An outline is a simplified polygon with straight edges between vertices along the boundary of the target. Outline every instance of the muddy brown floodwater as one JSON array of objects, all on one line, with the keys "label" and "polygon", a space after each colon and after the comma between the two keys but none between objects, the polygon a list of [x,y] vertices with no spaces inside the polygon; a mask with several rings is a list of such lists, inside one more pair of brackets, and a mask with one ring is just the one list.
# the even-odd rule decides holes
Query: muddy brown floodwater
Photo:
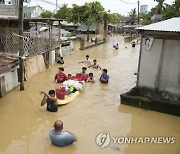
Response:
[{"label": "muddy brown floodwater", "polygon": [[[59,66],[56,64],[45,71],[34,76],[25,83],[25,91],[20,92],[18,88],[7,94],[4,98],[0,99],[0,154],[74,154],[96,154],[100,153],[105,154],[121,153],[130,154],[180,154],[180,118],[178,117],[151,111],[130,107],[131,106],[120,105],[120,94],[125,92],[134,86],[135,86],[136,76],[133,75],[137,70],[139,50],[139,44],[135,49],[131,48],[130,44],[124,44],[122,36],[118,35],[108,38],[108,43],[82,51],[79,50],[79,42],[75,41],[73,53],[64,57],[65,63],[64,65],[65,73],[69,73],[74,74],[81,71],[82,64],[78,64],[78,61],[84,59],[85,55],[89,54],[91,59],[96,59],[102,68],[107,68],[110,76],[110,81],[108,85],[101,84],[98,82],[98,78],[101,73],[101,70],[89,69],[86,72],[93,72],[97,82],[93,84],[87,83],[83,91],[74,101],[67,105],[59,107],[59,111],[56,113],[47,112],[45,107],[41,107],[40,103],[42,96],[38,93],[42,90],[48,91],[49,89],[53,89],[58,86],[58,85],[53,82],[53,78]],[[175,137],[175,144],[120,144],[111,142],[109,146],[103,149],[99,148],[95,142],[95,138],[99,132],[109,132],[112,137],[128,137]],[[49,139],[48,132],[49,130],[57,119],[64,121],[64,130],[69,130],[76,134],[79,140],[78,142],[66,147],[62,148],[52,145]],[[118,41],[120,49],[117,50],[112,48],[113,43],[117,43]]]}]

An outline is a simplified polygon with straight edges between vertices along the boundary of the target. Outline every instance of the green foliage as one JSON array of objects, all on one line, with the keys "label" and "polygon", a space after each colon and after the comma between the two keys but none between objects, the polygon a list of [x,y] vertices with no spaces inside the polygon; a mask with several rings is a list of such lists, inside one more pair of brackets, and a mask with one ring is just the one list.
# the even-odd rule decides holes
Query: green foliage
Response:
[{"label": "green foliage", "polygon": [[128,13],[131,18],[131,20],[134,24],[137,18],[137,12],[135,7],[133,10],[132,8],[130,12],[128,12]]},{"label": "green foliage", "polygon": [[145,19],[139,22],[141,23],[139,24],[144,25],[148,25],[152,23],[152,21],[147,19]]},{"label": "green foliage", "polygon": [[67,19],[70,22],[86,24],[88,26],[90,26],[93,22],[97,23],[101,23],[103,21],[104,9],[100,2],[94,1],[96,2],[85,3],[85,4],[81,6],[74,4],[73,5],[72,10],[71,8],[70,13]]},{"label": "green foliage", "polygon": [[163,14],[163,20],[168,19],[174,17],[180,17],[180,0],[175,0],[172,5],[164,4],[163,5],[164,1],[165,0],[156,0],[156,2],[158,2],[157,6],[151,9],[151,10],[148,14],[144,15],[140,15],[140,17],[144,20],[140,22],[140,24],[145,25],[150,24],[151,22],[151,18],[154,14],[161,13]]},{"label": "green foliage", "polygon": [[153,0],[159,3],[158,4],[155,8],[156,8],[156,12],[154,13],[158,14],[162,14],[165,8],[164,7],[164,1],[166,0]]},{"label": "green foliage", "polygon": [[70,9],[70,14],[68,15],[67,20],[69,22],[78,23],[81,19],[82,18],[81,11],[82,13],[86,10],[83,10],[83,7],[76,4],[73,4],[72,7],[71,11]]},{"label": "green foliage", "polygon": [[111,23],[118,23],[120,20],[120,15],[117,13],[111,13],[113,14],[109,13],[108,14],[108,21]]},{"label": "green foliage", "polygon": [[70,14],[67,19],[68,21],[69,22],[85,24],[86,25],[88,30],[87,31],[87,40],[89,40],[89,26],[93,23],[97,23],[97,24],[102,22],[103,21],[104,9],[100,2],[94,1],[96,2],[92,2],[86,3],[85,4],[81,6],[74,4],[73,5],[72,10],[71,8]]},{"label": "green foliage", "polygon": [[47,11],[43,11],[41,14],[41,17],[44,18],[50,18],[54,15],[53,14],[51,11],[45,10]]},{"label": "green foliage", "polygon": [[63,4],[61,8],[58,10],[56,14],[54,14],[54,18],[65,19],[70,15],[70,11],[71,9],[67,7],[68,5],[67,4]]},{"label": "green foliage", "polygon": [[173,17],[177,17],[180,16],[180,0],[175,0],[175,2],[171,5],[167,5],[166,9],[164,10],[163,19],[168,19]]}]

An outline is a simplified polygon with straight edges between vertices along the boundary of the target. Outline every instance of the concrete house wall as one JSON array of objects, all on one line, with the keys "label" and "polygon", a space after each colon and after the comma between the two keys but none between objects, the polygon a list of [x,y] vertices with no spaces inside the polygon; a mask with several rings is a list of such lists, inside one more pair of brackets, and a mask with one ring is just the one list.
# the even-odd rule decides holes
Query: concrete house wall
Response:
[{"label": "concrete house wall", "polygon": [[[157,89],[165,91],[170,92],[174,94],[179,94],[180,92],[180,44],[180,40],[171,40],[165,39],[164,46],[164,50],[162,56],[162,61],[160,71],[160,75]],[[157,85],[156,85],[161,56],[163,41],[163,39],[154,39],[151,49],[149,51],[145,49],[145,42],[144,44],[145,39],[143,39],[142,46],[141,56],[139,72],[139,78],[138,85],[139,87],[143,87],[156,88]]]},{"label": "concrete house wall", "polygon": [[168,91],[174,94],[180,94],[180,40],[165,40],[165,45],[163,58],[161,72],[160,80],[159,89],[163,90]]},{"label": "concrete house wall", "polygon": [[11,0],[11,4],[0,4],[0,17],[10,17],[8,16],[18,17],[18,0]]},{"label": "concrete house wall", "polygon": [[5,79],[1,81],[1,83],[4,88],[4,93],[6,93],[12,90],[18,86],[19,85],[17,71],[13,71],[15,72],[10,72],[2,74],[0,76],[1,80],[3,78]]},{"label": "concrete house wall", "polygon": [[140,64],[139,79],[138,86],[142,87],[144,86],[152,88],[155,88],[155,81],[157,76],[159,60],[160,59],[160,55],[162,47],[162,40],[160,39],[154,39],[154,41],[151,47],[151,50],[149,51],[148,52],[145,48],[145,39],[143,39],[142,46],[141,59]]}]

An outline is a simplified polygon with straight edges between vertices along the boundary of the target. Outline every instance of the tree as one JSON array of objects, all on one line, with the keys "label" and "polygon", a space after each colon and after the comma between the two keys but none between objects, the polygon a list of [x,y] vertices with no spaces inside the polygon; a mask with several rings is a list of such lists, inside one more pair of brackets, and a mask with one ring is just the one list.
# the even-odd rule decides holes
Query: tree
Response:
[{"label": "tree", "polygon": [[85,3],[85,4],[81,6],[74,4],[73,5],[72,9],[71,9],[69,17],[68,16],[67,20],[72,22],[77,23],[85,24],[87,27],[87,41],[89,41],[89,28],[92,23],[97,23],[97,24],[102,22],[103,21],[104,9],[100,2],[94,1],[96,2]]},{"label": "tree", "polygon": [[113,14],[109,13],[108,14],[108,21],[111,23],[118,23],[120,20],[120,16],[122,16],[117,13],[111,13]]},{"label": "tree", "polygon": [[164,10],[164,5],[163,5],[165,0],[153,0],[159,3],[157,4],[156,9],[156,13],[158,14],[162,14]]},{"label": "tree", "polygon": [[168,19],[173,17],[177,17],[180,16],[180,0],[175,0],[175,2],[171,5],[166,5],[163,16],[163,19]]},{"label": "tree", "polygon": [[139,24],[144,25],[148,25],[152,23],[152,21],[147,19],[145,19],[139,22],[141,23]]},{"label": "tree", "polygon": [[129,11],[128,13],[131,18],[131,24],[134,24],[136,22],[137,16],[136,8],[132,9],[131,9],[130,13]]},{"label": "tree", "polygon": [[47,11],[44,11],[40,14],[42,18],[48,18],[52,17],[53,13],[51,11],[45,10]]},{"label": "tree", "polygon": [[69,16],[70,12],[71,9],[67,7],[69,5],[67,4],[63,4],[61,8],[58,10],[56,14],[54,14],[54,18],[65,19]]}]

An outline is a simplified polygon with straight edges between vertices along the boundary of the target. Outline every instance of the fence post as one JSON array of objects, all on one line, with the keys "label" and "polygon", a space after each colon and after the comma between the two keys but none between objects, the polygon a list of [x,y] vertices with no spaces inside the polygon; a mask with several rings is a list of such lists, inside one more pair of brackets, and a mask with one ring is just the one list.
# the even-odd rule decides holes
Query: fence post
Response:
[{"label": "fence post", "polygon": [[20,84],[20,90],[23,91],[24,89],[24,62],[22,58],[23,54],[24,54],[23,43],[23,0],[19,0],[19,35],[22,36],[18,39],[20,39],[19,48],[19,63],[20,75],[19,73],[20,77],[20,82],[19,80]]}]

